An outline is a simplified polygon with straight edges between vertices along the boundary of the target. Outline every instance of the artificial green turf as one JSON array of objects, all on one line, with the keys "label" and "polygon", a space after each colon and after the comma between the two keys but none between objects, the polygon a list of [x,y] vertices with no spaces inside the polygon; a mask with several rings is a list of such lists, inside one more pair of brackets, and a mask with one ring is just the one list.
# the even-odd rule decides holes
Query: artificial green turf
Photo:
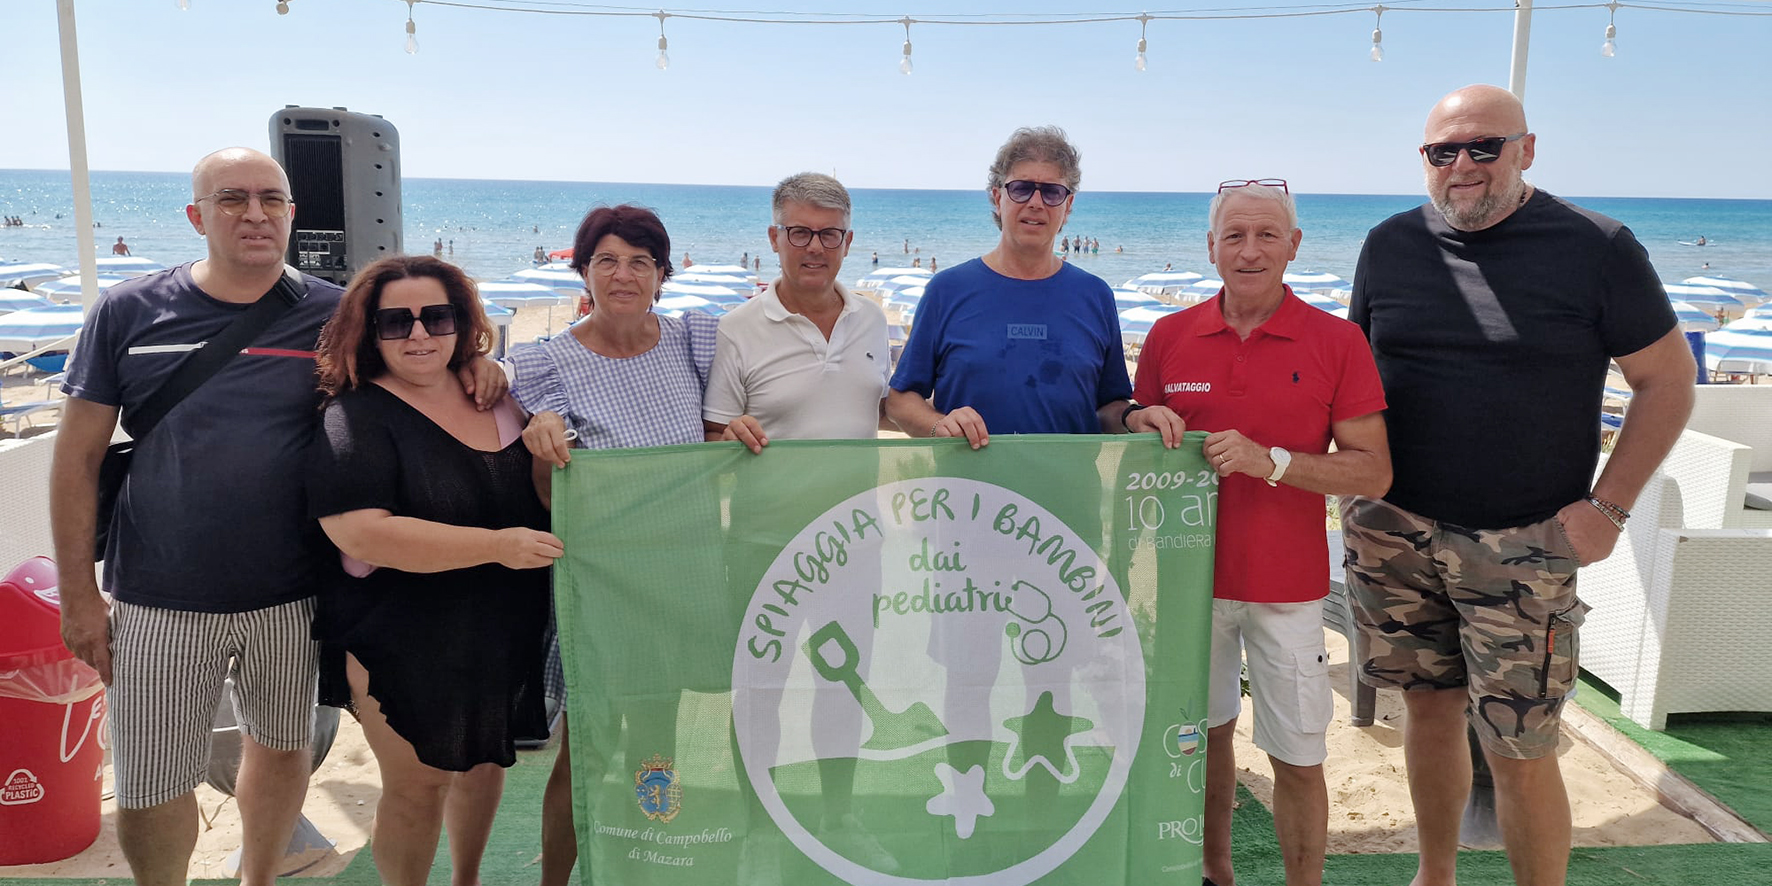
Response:
[{"label": "artificial green turf", "polygon": [[[1772,753],[1772,714],[1712,714],[1671,716],[1663,733],[1644,729],[1621,715],[1615,690],[1584,675],[1576,703],[1606,722],[1700,788],[1713,796],[1763,832],[1772,833],[1772,766],[1767,762]],[[1772,883],[1772,871],[1753,882]]]}]

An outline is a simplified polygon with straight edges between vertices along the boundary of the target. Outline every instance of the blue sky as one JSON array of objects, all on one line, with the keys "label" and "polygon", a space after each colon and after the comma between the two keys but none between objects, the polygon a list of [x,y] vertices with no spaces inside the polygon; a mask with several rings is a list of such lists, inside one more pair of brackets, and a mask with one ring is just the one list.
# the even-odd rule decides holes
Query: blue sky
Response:
[{"label": "blue sky", "polygon": [[[655,69],[657,19],[543,16],[417,4],[418,55],[402,51],[407,5],[399,0],[290,0],[290,15],[276,15],[274,0],[194,0],[185,12],[172,0],[77,0],[86,125],[94,169],[184,170],[209,149],[232,144],[266,147],[269,116],[287,103],[383,114],[400,129],[405,174],[414,177],[771,184],[787,170],[829,169],[856,187],[978,188],[993,148],[1016,126],[1053,122],[1066,128],[1084,152],[1086,189],[1201,191],[1226,178],[1281,176],[1318,193],[1419,193],[1421,121],[1439,95],[1470,82],[1507,83],[1513,22],[1509,0],[1398,3],[1383,18],[1385,61],[1369,62],[1371,11],[1311,18],[1150,23],[1147,72],[1134,70],[1137,22],[1005,27],[913,26],[915,73],[899,74],[901,25],[775,25],[669,20],[671,68]],[[1772,198],[1772,17],[1697,15],[1624,7],[1617,12],[1617,57],[1601,58],[1606,9],[1542,9],[1534,16],[1526,98],[1539,156],[1529,178],[1557,192],[1578,195]],[[0,7],[6,50],[0,169],[68,167],[55,9],[53,0],[6,0]],[[975,3],[904,0],[907,8],[889,9],[866,0],[737,4],[696,0],[670,11],[754,8],[912,15],[1075,13],[1079,7],[1047,0]],[[1169,3],[1149,12],[1255,11],[1218,2]],[[1702,7],[1772,13],[1772,3],[1735,1]],[[1491,8],[1491,12],[1427,12],[1434,6]]]}]

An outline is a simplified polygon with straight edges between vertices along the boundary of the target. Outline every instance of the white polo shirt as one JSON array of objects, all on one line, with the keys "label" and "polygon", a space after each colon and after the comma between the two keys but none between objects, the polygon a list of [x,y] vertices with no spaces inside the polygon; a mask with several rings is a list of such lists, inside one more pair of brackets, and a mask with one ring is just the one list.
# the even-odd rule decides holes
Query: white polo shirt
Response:
[{"label": "white polo shirt", "polygon": [[886,319],[880,306],[835,284],[844,302],[828,343],[812,320],[787,310],[780,302],[773,283],[754,298],[723,316],[719,324],[715,354],[704,402],[704,419],[724,425],[746,413],[756,419],[770,439],[872,439],[877,433],[881,399],[886,395],[890,356]]}]

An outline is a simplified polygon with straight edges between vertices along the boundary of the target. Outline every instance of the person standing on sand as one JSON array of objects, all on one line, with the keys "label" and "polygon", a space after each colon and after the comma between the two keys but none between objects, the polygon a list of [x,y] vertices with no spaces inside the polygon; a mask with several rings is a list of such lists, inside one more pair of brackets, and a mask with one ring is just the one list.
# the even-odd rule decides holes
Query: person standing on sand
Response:
[{"label": "person standing on sand", "polygon": [[1296,206],[1284,180],[1224,181],[1209,207],[1208,256],[1225,282],[1217,297],[1160,320],[1151,328],[1138,363],[1135,396],[1140,402],[1167,405],[1193,429],[1208,431],[1203,453],[1220,475],[1220,523],[1215,558],[1209,688],[1203,876],[1209,886],[1233,884],[1231,830],[1237,775],[1234,747],[1245,651],[1257,746],[1267,752],[1274,772],[1273,820],[1289,886],[1318,886],[1322,880],[1328,821],[1328,794],[1323,769],[1333,703],[1321,620],[1329,578],[1323,495],[1383,495],[1391,482],[1382,390],[1370,350],[1357,326],[1301,302],[1282,279],[1301,242]]},{"label": "person standing on sand", "polygon": [[[1349,318],[1366,330],[1386,392],[1394,482],[1384,498],[1350,498],[1342,503],[1348,584],[1367,651],[1359,673],[1369,685],[1405,690],[1404,751],[1420,839],[1416,886],[1453,885],[1461,815],[1471,782],[1466,723],[1475,731],[1494,777],[1499,822],[1516,883],[1544,886],[1566,882],[1572,819],[1556,753],[1562,706],[1577,677],[1577,631],[1587,608],[1576,596],[1576,569],[1609,556],[1640,491],[1677,438],[1693,405],[1694,363],[1648,254],[1623,224],[1553,196],[1523,181],[1537,148],[1519,99],[1499,87],[1477,85],[1449,93],[1429,113],[1420,150],[1430,203],[1381,222],[1364,240],[1354,282]],[[1630,414],[1598,480],[1599,408],[1609,362],[1615,360],[1633,392]]]},{"label": "person standing on sand", "polygon": [[118,256],[130,256],[130,250],[122,236],[118,236],[116,243],[112,247],[112,254]]},{"label": "person standing on sand", "polygon": [[[300,465],[320,413],[313,355],[318,334],[340,298],[340,288],[314,277],[300,277],[301,297],[232,359],[139,439],[133,462],[112,520],[104,560],[105,599],[93,577],[99,467],[117,424],[139,432],[142,411],[186,357],[214,339],[261,299],[277,299],[294,208],[286,175],[273,159],[257,151],[233,147],[206,156],[195,166],[186,217],[208,244],[205,259],[127,281],[103,293],[90,312],[63,389],[67,396],[51,471],[51,518],[61,579],[62,636],[70,651],[95,668],[108,686],[119,842],[135,881],[146,886],[184,885],[197,835],[198,809],[192,790],[202,778],[212,718],[231,659],[238,673],[235,695],[243,745],[237,792],[244,836],[240,867],[245,886],[271,885],[303,800],[309,769],[317,651],[309,636],[321,549],[317,530],[306,514]],[[503,374],[495,364],[480,360],[470,390],[487,407],[504,393]]]}]

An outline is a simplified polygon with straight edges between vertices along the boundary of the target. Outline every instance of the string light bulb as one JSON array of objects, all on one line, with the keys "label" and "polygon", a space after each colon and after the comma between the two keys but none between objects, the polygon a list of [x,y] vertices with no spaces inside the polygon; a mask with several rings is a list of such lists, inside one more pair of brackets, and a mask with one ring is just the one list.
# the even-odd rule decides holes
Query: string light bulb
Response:
[{"label": "string light bulb", "polygon": [[1382,15],[1387,8],[1380,5],[1373,8],[1375,15],[1375,27],[1372,33],[1372,44],[1369,54],[1370,60],[1374,62],[1382,62],[1384,57],[1382,42],[1382,31],[1381,27]]},{"label": "string light bulb", "polygon": [[1146,31],[1148,21],[1152,18],[1146,13],[1142,13],[1137,17],[1141,25],[1141,34],[1137,44],[1137,51],[1134,62],[1135,70],[1142,72],[1147,69],[1146,48],[1147,50]]},{"label": "string light bulb", "polygon": [[413,17],[413,6],[416,0],[407,0],[409,8],[409,15],[408,20],[405,24],[406,39],[404,45],[404,50],[408,55],[416,54],[420,48],[415,35],[416,26]]},{"label": "string light bulb", "polygon": [[1601,57],[1610,58],[1615,57],[1616,47],[1615,39],[1616,31],[1614,20],[1616,10],[1619,4],[1614,0],[1606,4],[1609,11],[1609,21],[1605,31],[1605,40],[1601,49]]},{"label": "string light bulb", "polygon": [[290,7],[287,0],[280,0],[276,5],[276,10],[279,15],[288,15]]},{"label": "string light bulb", "polygon": [[898,67],[901,73],[908,76],[913,72],[912,53],[912,44],[910,38],[910,26],[914,21],[907,16],[899,21],[905,28],[905,40],[902,47],[902,57]]},{"label": "string light bulb", "polygon": [[668,42],[664,29],[664,20],[671,15],[661,10],[652,14],[654,17],[658,18],[660,27],[660,35],[657,42],[658,54],[655,59],[655,67],[661,71],[667,70],[670,62],[667,50]]}]

